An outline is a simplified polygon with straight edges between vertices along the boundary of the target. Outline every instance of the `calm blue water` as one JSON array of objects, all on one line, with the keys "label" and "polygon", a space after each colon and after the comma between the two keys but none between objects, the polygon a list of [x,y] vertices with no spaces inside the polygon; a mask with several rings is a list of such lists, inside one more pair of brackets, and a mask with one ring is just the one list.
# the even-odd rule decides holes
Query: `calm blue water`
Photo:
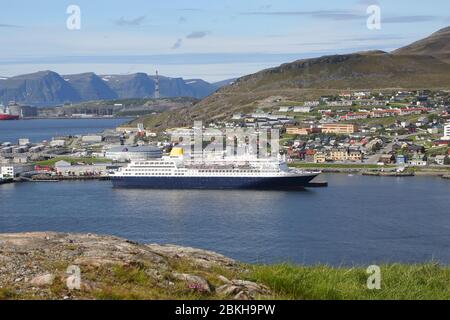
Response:
[{"label": "calm blue water", "polygon": [[43,140],[51,140],[53,136],[70,135],[96,133],[102,132],[106,129],[112,129],[130,120],[131,119],[34,119],[32,120],[6,121],[0,121],[0,142],[7,142],[17,143],[17,140],[21,138],[28,138],[33,142],[40,142]]},{"label": "calm blue water", "polygon": [[398,178],[337,175],[326,175],[330,187],[300,192],[233,191],[169,191],[112,189],[109,181],[101,182],[25,183],[0,186],[0,232],[45,231],[87,232],[116,235],[143,242],[172,243],[210,249],[247,262],[275,262],[288,261],[307,264],[326,263],[335,265],[392,262],[420,262],[434,260],[450,265],[450,181],[431,177]]}]

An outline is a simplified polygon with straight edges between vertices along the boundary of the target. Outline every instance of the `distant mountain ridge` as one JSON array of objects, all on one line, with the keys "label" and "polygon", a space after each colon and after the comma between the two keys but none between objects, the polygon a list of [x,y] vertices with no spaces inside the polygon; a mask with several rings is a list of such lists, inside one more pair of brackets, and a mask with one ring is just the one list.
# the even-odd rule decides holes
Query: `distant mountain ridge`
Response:
[{"label": "distant mountain ridge", "polygon": [[[138,98],[151,98],[155,96],[156,76],[151,76],[145,73],[139,73],[123,75],[98,75],[92,72],[79,74],[61,75],[52,71],[39,71],[39,72],[11,77],[0,77],[0,102],[4,104],[14,101],[20,103],[38,106],[49,106],[72,102],[80,102],[98,100],[104,100]],[[160,96],[168,98],[177,97],[190,97],[201,99],[213,93],[228,82],[210,83],[200,79],[188,79],[159,76]]]}]

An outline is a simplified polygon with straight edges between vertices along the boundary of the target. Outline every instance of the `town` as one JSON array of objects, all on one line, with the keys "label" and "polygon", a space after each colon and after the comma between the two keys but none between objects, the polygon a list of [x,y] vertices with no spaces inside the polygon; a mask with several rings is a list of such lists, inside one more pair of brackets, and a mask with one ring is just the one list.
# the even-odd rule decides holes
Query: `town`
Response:
[{"label": "town", "polygon": [[[258,131],[276,129],[280,132],[280,152],[284,153],[292,166],[316,168],[324,171],[364,169],[377,172],[390,172],[396,175],[422,171],[448,176],[450,149],[450,95],[447,91],[418,91],[372,92],[342,92],[333,96],[323,96],[317,101],[294,102],[275,98],[249,114],[236,113],[229,119],[205,123],[206,127],[224,131],[231,128],[252,129]],[[32,142],[25,137],[16,141],[1,141],[0,153],[1,177],[3,182],[18,179],[81,178],[85,179],[106,177],[108,173],[131,161],[158,157],[179,142],[176,137],[192,134],[193,128],[171,128],[161,132],[145,127],[139,120],[104,132],[86,135],[54,137],[50,141]],[[24,115],[30,112],[28,107],[15,106],[14,112]]]}]

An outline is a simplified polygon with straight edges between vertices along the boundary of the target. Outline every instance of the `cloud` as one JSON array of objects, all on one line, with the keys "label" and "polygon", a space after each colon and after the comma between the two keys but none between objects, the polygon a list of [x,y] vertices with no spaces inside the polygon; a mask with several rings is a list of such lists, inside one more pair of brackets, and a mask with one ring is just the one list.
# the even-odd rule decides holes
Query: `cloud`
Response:
[{"label": "cloud", "polygon": [[254,15],[277,16],[309,16],[313,18],[321,19],[340,20],[355,20],[360,19],[368,17],[363,14],[359,14],[353,11],[345,10],[319,10],[315,11],[280,11],[262,12],[264,11],[245,12],[241,14],[248,15]]},{"label": "cloud", "polygon": [[267,10],[272,8],[272,5],[270,4],[266,4],[268,5],[262,5],[258,8],[261,10]]},{"label": "cloud", "polygon": [[184,39],[179,38],[173,45],[171,48],[173,50],[179,49],[181,47],[183,40]]},{"label": "cloud", "polygon": [[356,37],[352,38],[342,39],[344,41],[370,41],[389,40],[402,40],[406,38],[404,37],[403,37],[395,35],[373,35],[375,36],[360,37]]},{"label": "cloud", "polygon": [[140,26],[142,23],[146,18],[146,16],[139,16],[139,17],[132,19],[126,19],[123,17],[116,21],[116,25],[121,26]]},{"label": "cloud", "polygon": [[382,19],[382,23],[412,23],[423,22],[434,21],[440,19],[440,18],[436,16],[422,15],[418,15],[414,16],[400,16],[384,18]]},{"label": "cloud", "polygon": [[203,11],[202,9],[196,8],[180,8],[182,9],[178,9],[178,11],[183,11],[192,12],[196,12]]},{"label": "cloud", "polygon": [[197,39],[204,38],[207,34],[207,32],[203,31],[196,31],[191,33],[186,36],[187,39]]},{"label": "cloud", "polygon": [[19,28],[22,26],[7,24],[0,24],[0,28]]}]

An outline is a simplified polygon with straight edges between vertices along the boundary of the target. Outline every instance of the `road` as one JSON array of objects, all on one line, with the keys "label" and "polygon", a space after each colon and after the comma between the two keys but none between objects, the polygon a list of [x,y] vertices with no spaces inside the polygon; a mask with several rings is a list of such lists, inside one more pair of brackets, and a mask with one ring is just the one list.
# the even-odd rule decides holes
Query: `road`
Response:
[{"label": "road", "polygon": [[382,154],[386,154],[392,152],[393,147],[396,142],[397,141],[405,139],[409,137],[418,134],[416,133],[411,133],[413,134],[400,135],[393,138],[392,142],[391,142],[387,144],[383,147],[375,154],[371,156],[369,156],[367,160],[364,161],[364,163],[369,164],[377,164],[379,161],[379,159]]}]

